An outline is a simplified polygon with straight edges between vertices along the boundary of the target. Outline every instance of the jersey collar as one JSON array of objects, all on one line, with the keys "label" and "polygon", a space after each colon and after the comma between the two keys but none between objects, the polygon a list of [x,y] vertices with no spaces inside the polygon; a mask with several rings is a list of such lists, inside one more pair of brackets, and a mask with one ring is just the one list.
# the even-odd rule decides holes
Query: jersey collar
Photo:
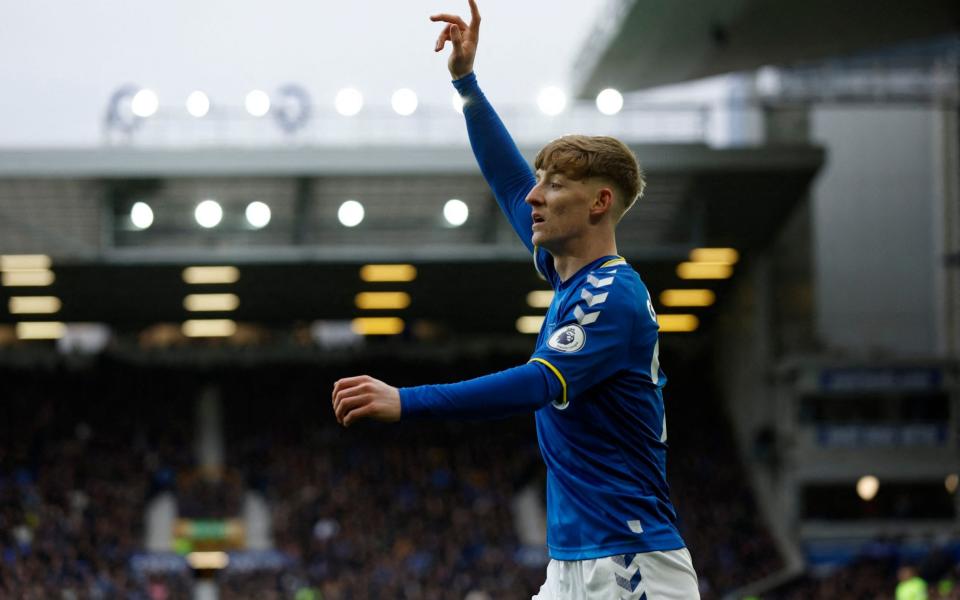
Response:
[{"label": "jersey collar", "polygon": [[617,255],[606,255],[595,260],[581,268],[576,273],[566,280],[560,282],[560,288],[567,287],[572,282],[577,280],[582,277],[587,273],[595,269],[607,267],[611,267],[623,264],[626,264],[626,260],[621,256]]}]

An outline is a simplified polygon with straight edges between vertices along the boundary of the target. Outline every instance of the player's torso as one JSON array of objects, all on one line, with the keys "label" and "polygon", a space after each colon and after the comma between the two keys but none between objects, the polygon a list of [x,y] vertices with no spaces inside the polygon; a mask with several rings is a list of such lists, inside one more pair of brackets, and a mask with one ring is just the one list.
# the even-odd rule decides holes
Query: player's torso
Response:
[{"label": "player's torso", "polygon": [[[662,393],[663,376],[657,357],[655,314],[646,310],[647,291],[629,265],[619,263],[615,268],[600,268],[583,272],[558,286],[538,340],[538,348],[545,344],[554,350],[583,354],[583,360],[602,360],[590,355],[591,319],[618,319],[611,309],[604,312],[604,293],[637,295],[629,301],[643,307],[639,316],[653,319],[653,323],[641,323],[635,333],[633,321],[623,318],[622,346],[624,361],[612,375],[568,398],[566,404],[552,403],[536,413],[539,442],[548,468],[548,511],[551,554],[556,558],[575,559],[607,555],[612,551],[657,550],[683,546],[674,524],[675,518],[666,481],[666,441]],[[616,291],[611,278],[620,279]]]}]

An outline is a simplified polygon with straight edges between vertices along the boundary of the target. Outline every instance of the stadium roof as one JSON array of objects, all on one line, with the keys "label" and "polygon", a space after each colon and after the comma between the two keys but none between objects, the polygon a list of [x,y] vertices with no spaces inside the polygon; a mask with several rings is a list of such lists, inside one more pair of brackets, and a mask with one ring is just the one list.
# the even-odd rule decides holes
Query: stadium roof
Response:
[{"label": "stadium roof", "polygon": [[768,0],[705,0],[682,2],[667,0],[636,0],[611,3],[611,11],[602,16],[574,68],[575,90],[579,96],[588,97],[609,86],[623,90],[636,90],[769,65],[789,65],[797,62],[844,56],[909,41],[960,32],[960,3],[949,0],[924,0],[917,2],[881,0],[865,3],[854,0],[793,0],[772,2]]},{"label": "stadium roof", "polygon": [[[0,234],[0,254],[43,252],[52,256],[55,284],[28,293],[57,295],[64,303],[57,317],[70,322],[106,322],[121,331],[136,331],[157,322],[178,322],[189,317],[182,300],[191,289],[179,277],[184,267],[195,264],[236,264],[243,276],[228,290],[240,296],[240,307],[231,317],[243,322],[271,324],[356,317],[355,294],[394,286],[364,285],[357,273],[365,262],[409,262],[417,265],[419,277],[402,287],[414,300],[405,313],[410,319],[432,319],[455,332],[509,332],[526,307],[526,292],[545,286],[536,277],[528,256],[495,209],[468,148],[411,150],[371,149],[161,151],[129,150],[0,152]],[[654,290],[682,285],[675,270],[695,246],[732,246],[746,258],[765,247],[803,198],[825,155],[813,146],[715,149],[702,145],[635,146],[650,180],[648,192],[620,225],[619,248]],[[193,192],[214,190],[226,205],[259,194],[273,206],[277,225],[256,233],[239,229],[201,231],[189,222]],[[155,191],[157,205],[186,216],[156,231],[130,232],[109,227],[122,208],[112,205],[125,189]],[[438,226],[435,201],[452,189],[473,204],[470,221],[462,228]],[[370,217],[359,228],[345,228],[329,217],[347,192],[368,201]],[[6,310],[6,302],[18,289],[0,287],[0,324],[18,320]],[[297,196],[297,185],[310,181],[311,195]]]}]

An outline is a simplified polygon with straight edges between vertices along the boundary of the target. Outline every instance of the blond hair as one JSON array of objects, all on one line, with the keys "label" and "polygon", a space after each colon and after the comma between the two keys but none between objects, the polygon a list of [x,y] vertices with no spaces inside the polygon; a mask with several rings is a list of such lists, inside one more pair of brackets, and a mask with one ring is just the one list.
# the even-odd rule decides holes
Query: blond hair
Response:
[{"label": "blond hair", "polygon": [[624,143],[612,137],[605,136],[566,135],[552,141],[540,150],[535,160],[536,170],[555,171],[575,180],[583,180],[589,178],[597,178],[613,184],[619,194],[619,212],[615,214],[617,222],[643,193],[646,184],[644,175],[634,154]]}]

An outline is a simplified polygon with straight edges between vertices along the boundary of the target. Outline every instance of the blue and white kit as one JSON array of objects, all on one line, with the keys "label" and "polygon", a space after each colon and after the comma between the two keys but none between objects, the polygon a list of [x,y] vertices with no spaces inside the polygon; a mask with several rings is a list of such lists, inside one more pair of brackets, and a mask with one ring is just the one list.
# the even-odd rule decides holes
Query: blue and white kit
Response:
[{"label": "blue and white kit", "polygon": [[477,84],[474,73],[453,82],[465,101],[464,111],[474,154],[499,204],[522,241],[532,253],[537,270],[556,290],[529,364],[460,383],[401,388],[401,417],[488,417],[535,411],[539,444],[547,467],[548,548],[551,558],[561,561],[579,561],[654,552],[684,549],[666,479],[667,434],[662,389],[667,380],[658,363],[658,325],[648,291],[636,272],[619,256],[600,257],[564,281],[558,276],[549,253],[531,245],[532,209],[524,201],[537,180]]}]

